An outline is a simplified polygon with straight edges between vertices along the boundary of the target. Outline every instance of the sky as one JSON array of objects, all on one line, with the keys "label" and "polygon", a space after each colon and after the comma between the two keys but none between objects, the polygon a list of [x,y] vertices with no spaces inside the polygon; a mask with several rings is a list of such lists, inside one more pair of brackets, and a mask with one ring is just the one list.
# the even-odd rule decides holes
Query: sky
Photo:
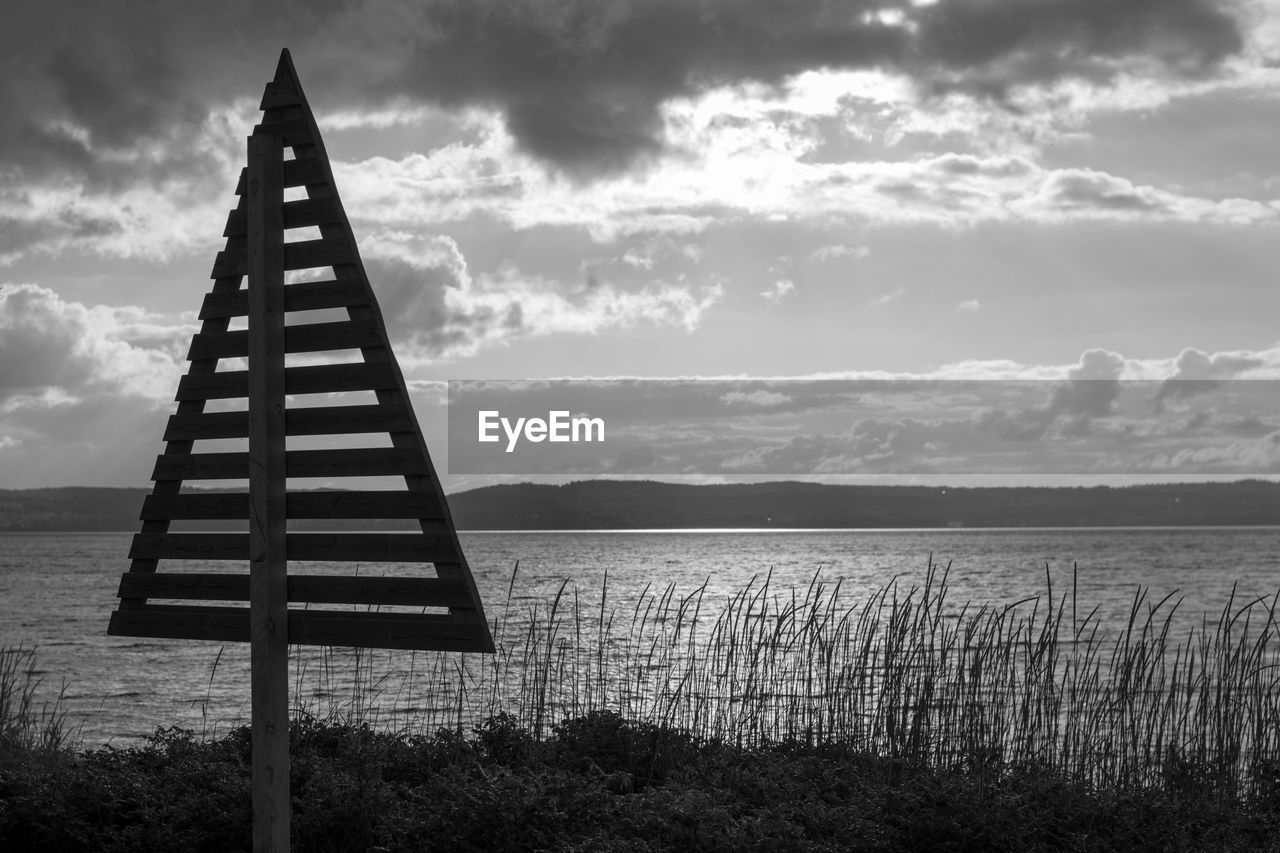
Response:
[{"label": "sky", "polygon": [[[25,4],[8,12],[0,38],[0,487],[146,485],[185,357],[263,88],[287,46],[321,128],[341,195],[438,468],[445,467],[445,380],[574,377],[716,378],[1043,379],[1046,411],[1073,381],[1275,379],[1280,373],[1280,290],[1273,277],[1280,226],[1280,4],[1271,0],[605,0],[163,4],[124,0]],[[1161,397],[1182,415],[1169,427],[1228,437],[1247,473],[1279,470],[1280,418],[1274,411],[1215,408],[1211,393]],[[779,444],[831,439],[846,456],[875,425],[852,414],[815,435],[778,435]],[[488,481],[447,475],[450,489]],[[1162,477],[1196,473],[1171,464]]]}]

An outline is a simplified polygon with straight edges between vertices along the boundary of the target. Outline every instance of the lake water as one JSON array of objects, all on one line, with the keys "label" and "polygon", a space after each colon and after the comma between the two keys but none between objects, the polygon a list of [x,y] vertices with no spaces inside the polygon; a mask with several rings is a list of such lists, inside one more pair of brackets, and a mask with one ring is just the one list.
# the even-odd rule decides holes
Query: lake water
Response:
[{"label": "lake water", "polygon": [[[1097,605],[1104,624],[1123,624],[1136,588],[1147,587],[1151,601],[1175,592],[1183,598],[1178,617],[1189,625],[1206,612],[1215,620],[1235,586],[1236,603],[1275,593],[1280,585],[1280,527],[1256,528],[823,531],[496,532],[462,534],[462,541],[491,621],[502,613],[521,615],[550,603],[566,577],[584,605],[597,607],[607,573],[609,607],[627,610],[647,585],[687,593],[705,584],[704,612],[755,578],[771,574],[771,591],[805,590],[816,572],[829,584],[839,580],[847,600],[867,595],[895,578],[906,587],[924,580],[929,559],[950,567],[950,602],[1007,603],[1045,592],[1047,566],[1057,594],[1071,585],[1074,564],[1081,610]],[[0,644],[36,646],[47,698],[65,681],[70,720],[81,727],[85,745],[136,743],[159,726],[179,725],[214,734],[248,718],[248,645],[110,637],[105,634],[132,534],[0,534]],[[322,659],[337,670],[360,663],[351,653],[305,650],[290,663],[295,674]],[[415,665],[410,653],[374,652],[395,660],[400,670]]]}]

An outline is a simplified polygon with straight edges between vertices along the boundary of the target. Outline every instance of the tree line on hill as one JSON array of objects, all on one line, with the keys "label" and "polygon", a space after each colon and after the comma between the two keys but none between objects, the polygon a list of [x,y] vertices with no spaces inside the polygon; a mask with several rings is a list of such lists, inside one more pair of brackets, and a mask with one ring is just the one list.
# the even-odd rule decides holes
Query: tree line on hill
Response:
[{"label": "tree line on hill", "polygon": [[[449,496],[450,509],[459,530],[734,528],[882,528],[1259,525],[1280,525],[1280,483],[1252,480],[1223,483],[1185,483],[1107,487],[968,487],[835,485],[795,482],[695,485],[648,481],[594,480],[552,485],[522,483],[482,487]],[[97,531],[136,531],[146,489],[75,487],[0,491],[0,532]],[[350,522],[351,527],[366,529],[404,527],[400,522]],[[293,529],[331,529],[332,521],[290,522]],[[184,523],[185,529],[213,529],[213,525]]]}]

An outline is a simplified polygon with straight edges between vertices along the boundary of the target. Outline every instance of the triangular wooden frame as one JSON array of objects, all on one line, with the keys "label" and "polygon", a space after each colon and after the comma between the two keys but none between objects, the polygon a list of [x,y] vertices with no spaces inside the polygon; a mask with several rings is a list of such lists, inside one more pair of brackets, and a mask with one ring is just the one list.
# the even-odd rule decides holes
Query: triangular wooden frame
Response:
[{"label": "triangular wooden frame", "polygon": [[[307,608],[287,610],[287,642],[301,644],[493,652],[493,643],[478,594],[338,193],[323,142],[286,49],[260,103],[264,116],[250,140],[250,162],[237,184],[238,203],[227,219],[225,248],[216,258],[189,359],[164,436],[166,446],[153,471],[154,488],[145,503],[108,632],[117,635],[235,641],[250,640],[250,607],[200,605],[198,601],[249,601],[257,564],[247,573],[157,572],[159,561],[188,559],[249,561],[263,558],[264,541],[271,544],[283,578],[285,560],[434,563],[436,577],[287,576],[287,601]],[[320,519],[387,518],[416,519],[421,533],[285,533],[285,517]],[[388,476],[404,476],[405,491],[285,491],[285,477]],[[284,451],[284,435],[333,435],[388,433],[392,447]],[[280,411],[284,395],[373,390],[377,405],[305,407]],[[362,362],[284,368],[283,353],[360,349]],[[178,519],[245,520],[251,533],[170,532],[171,522]],[[284,326],[284,312],[345,307],[347,321]],[[249,479],[250,493],[181,492],[185,480]],[[313,609],[323,604],[393,605],[449,609],[447,613],[363,612]],[[250,437],[250,452],[193,453],[196,440]],[[283,285],[283,271],[332,266],[333,279]],[[264,190],[273,194],[257,206],[247,201],[259,188],[254,169],[258,149],[268,152]],[[228,330],[232,317],[266,317],[269,334]],[[206,401],[247,397],[249,412],[206,412]],[[322,239],[284,243],[284,229],[317,226]],[[249,357],[250,370],[217,371],[219,359]],[[253,369],[262,346],[273,347],[274,370]],[[283,187],[305,187],[306,199],[283,202]],[[243,279],[255,280],[254,265],[272,288],[241,287]],[[250,514],[275,507],[265,528]],[[294,160],[282,159],[285,147],[293,148]],[[255,309],[254,298],[276,302]],[[179,600],[179,604],[154,604],[152,599]],[[264,481],[264,458],[273,467]]]}]

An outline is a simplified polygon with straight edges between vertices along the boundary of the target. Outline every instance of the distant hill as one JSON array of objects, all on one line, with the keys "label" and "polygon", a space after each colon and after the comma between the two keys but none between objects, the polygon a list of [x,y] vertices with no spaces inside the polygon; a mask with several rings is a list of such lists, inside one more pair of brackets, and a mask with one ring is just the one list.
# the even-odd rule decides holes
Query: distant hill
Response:
[{"label": "distant hill", "polygon": [[453,519],[464,529],[843,528],[1256,525],[1280,525],[1280,484],[1253,480],[1230,483],[1178,484],[1075,488],[1046,487],[968,488],[909,486],[855,486],[789,482],[700,485],[598,480],[556,485],[515,484],[484,487],[450,496]]},{"label": "distant hill", "polygon": [[[452,514],[461,529],[519,529],[792,528],[850,528],[1256,525],[1280,525],[1280,484],[1251,480],[1228,483],[1168,484],[1121,487],[1060,488],[1056,487],[970,488],[907,486],[851,486],[790,482],[690,485],[643,481],[593,480],[557,485],[519,484],[484,487],[449,496]],[[98,488],[55,488],[0,491],[0,532],[89,531],[137,531],[140,508],[148,489]],[[296,525],[303,529],[324,527],[324,521]]]}]

